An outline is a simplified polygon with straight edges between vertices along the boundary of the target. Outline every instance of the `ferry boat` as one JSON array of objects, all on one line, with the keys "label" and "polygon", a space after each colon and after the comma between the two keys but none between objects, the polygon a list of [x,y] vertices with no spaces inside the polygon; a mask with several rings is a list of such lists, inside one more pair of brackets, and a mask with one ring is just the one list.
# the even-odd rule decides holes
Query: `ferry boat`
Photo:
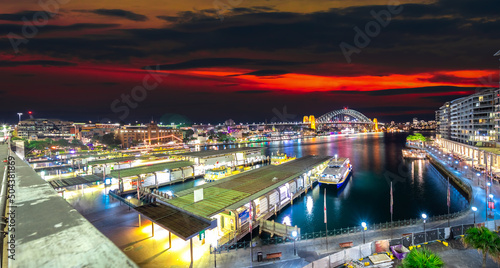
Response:
[{"label": "ferry boat", "polygon": [[426,153],[424,150],[412,149],[403,149],[402,152],[403,158],[416,159],[426,159]]},{"label": "ferry boat", "polygon": [[342,130],[341,129],[341,134],[345,134],[349,135],[350,134],[355,134],[358,132],[353,128],[347,128]]},{"label": "ferry boat", "polygon": [[284,153],[280,154],[279,151],[278,151],[276,155],[272,155],[271,158],[271,164],[274,165],[279,165],[289,161],[296,159],[296,157],[289,157],[285,154]]},{"label": "ferry boat", "polygon": [[228,167],[222,166],[222,167],[211,169],[206,171],[204,177],[206,181],[210,182],[218,180],[226,177],[232,174],[232,171],[230,167]]},{"label": "ferry boat", "polygon": [[352,166],[350,163],[349,158],[333,158],[328,164],[328,165],[319,177],[319,182],[322,183],[336,185],[338,189],[342,187],[347,181],[350,174],[352,170]]}]

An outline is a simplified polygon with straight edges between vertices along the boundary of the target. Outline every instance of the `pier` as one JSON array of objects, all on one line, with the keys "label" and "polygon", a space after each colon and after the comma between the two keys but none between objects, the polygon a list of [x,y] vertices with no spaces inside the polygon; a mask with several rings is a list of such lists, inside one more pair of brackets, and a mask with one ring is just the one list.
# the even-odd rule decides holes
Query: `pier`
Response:
[{"label": "pier", "polygon": [[[177,193],[178,198],[168,199],[154,191],[149,194],[156,201],[172,207],[189,215],[204,219],[208,222],[216,222],[214,228],[205,230],[216,244],[220,245],[237,241],[249,233],[249,222],[253,222],[252,229],[257,228],[261,223],[277,213],[288,204],[293,203],[293,199],[305,192],[317,182],[318,176],[324,169],[332,157],[326,156],[304,156],[304,157],[276,166],[267,166],[189,189]],[[276,229],[274,224],[272,232],[280,235],[288,234],[286,226],[283,232],[280,224]],[[294,228],[290,227],[290,231]]]}]

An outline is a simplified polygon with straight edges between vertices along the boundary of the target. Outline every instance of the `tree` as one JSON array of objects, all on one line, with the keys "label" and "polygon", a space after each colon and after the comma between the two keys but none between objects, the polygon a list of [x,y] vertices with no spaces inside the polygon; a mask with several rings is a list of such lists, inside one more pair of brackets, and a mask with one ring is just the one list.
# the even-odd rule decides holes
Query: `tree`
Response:
[{"label": "tree", "polygon": [[483,256],[482,265],[483,268],[486,267],[486,261],[488,254],[496,259],[500,256],[500,237],[496,234],[491,231],[487,228],[483,226],[484,227],[476,227],[468,229],[465,236],[463,241],[466,246],[474,248],[481,252]]},{"label": "tree", "polygon": [[407,138],[407,140],[412,141],[419,141],[423,142],[427,141],[427,138],[422,135],[422,134],[417,132],[413,135],[409,135]]},{"label": "tree", "polygon": [[74,138],[71,142],[71,146],[74,147],[80,146],[81,145],[81,141],[78,141],[80,140]]},{"label": "tree", "polygon": [[69,142],[65,139],[60,139],[56,141],[55,144],[61,147],[64,147],[69,145]]},{"label": "tree", "polygon": [[113,133],[109,133],[103,135],[100,140],[101,143],[106,145],[110,148],[114,148],[118,147],[121,143],[119,139],[117,139]]},{"label": "tree", "polygon": [[184,134],[185,138],[189,140],[194,134],[194,131],[192,129],[188,129],[184,131]]},{"label": "tree", "polygon": [[430,250],[425,248],[420,249],[415,249],[409,252],[403,261],[400,267],[405,268],[436,268],[443,267],[444,263],[440,257],[440,256]]}]

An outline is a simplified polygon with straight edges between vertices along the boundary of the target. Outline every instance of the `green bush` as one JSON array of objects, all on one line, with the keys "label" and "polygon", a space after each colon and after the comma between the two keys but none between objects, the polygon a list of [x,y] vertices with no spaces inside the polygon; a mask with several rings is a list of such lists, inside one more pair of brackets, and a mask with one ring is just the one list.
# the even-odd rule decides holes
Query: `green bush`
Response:
[{"label": "green bush", "polygon": [[433,252],[427,249],[423,248],[421,249],[415,249],[410,252],[403,261],[400,267],[405,268],[436,268],[443,267],[444,263],[440,257],[440,256]]}]

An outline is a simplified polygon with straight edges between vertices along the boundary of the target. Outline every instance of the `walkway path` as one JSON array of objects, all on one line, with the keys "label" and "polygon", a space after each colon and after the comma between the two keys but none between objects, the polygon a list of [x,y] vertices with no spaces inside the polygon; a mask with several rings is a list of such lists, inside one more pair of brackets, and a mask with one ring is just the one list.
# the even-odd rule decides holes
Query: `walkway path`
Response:
[{"label": "walkway path", "polygon": [[[338,243],[353,241],[355,246],[363,243],[363,233],[356,233],[347,235],[328,237],[328,251],[326,247],[325,237],[321,238],[296,242],[296,247],[298,250],[298,256],[294,256],[293,251],[293,243],[286,244],[257,247],[253,249],[255,261],[257,252],[262,251],[265,257],[265,253],[282,252],[283,254],[281,261],[272,263],[266,262],[260,263],[256,262],[251,262],[250,249],[246,249],[232,250],[228,253],[222,253],[217,256],[217,267],[233,267],[236,262],[242,267],[259,266],[268,266],[272,264],[272,267],[301,267],[313,261],[341,250]],[[485,211],[485,194],[484,187],[478,186],[476,179],[474,180],[467,179],[462,172],[456,170],[448,164],[444,157],[433,151],[430,155],[442,164],[448,171],[452,172],[472,186],[473,192],[473,200],[471,206],[475,206],[479,209],[476,213],[476,222],[483,222],[486,216]],[[403,234],[423,231],[423,224],[408,226],[390,229],[373,231],[367,231],[365,235],[366,242],[399,237]],[[451,220],[449,225],[453,226],[473,223],[474,213],[469,211],[462,216]],[[204,256],[197,264],[198,267],[214,267],[214,257],[212,253],[210,256]],[[438,228],[448,227],[448,220],[426,223],[426,230]],[[492,187],[494,195],[499,196],[500,186],[495,183]],[[480,257],[475,250],[467,251],[466,256],[473,256]],[[461,254],[455,251],[446,252],[447,259],[453,259],[452,253]],[[500,218],[499,213],[495,211],[495,220]],[[473,263],[463,267],[475,267]],[[468,258],[462,258],[465,262]]]},{"label": "walkway path", "polygon": [[[9,225],[13,224],[8,234],[9,241],[15,242],[13,245],[9,244],[9,257],[9,267],[92,267],[96,266],[103,267],[138,267],[113,244],[54,191],[50,185],[39,177],[29,165],[16,156],[15,161],[15,184],[14,191],[15,197],[9,198]],[[5,145],[0,146],[0,151],[5,150]]]},{"label": "walkway path", "polygon": [[[189,263],[189,245],[173,238],[173,248],[168,249],[168,231],[156,229],[154,238],[151,237],[151,226],[148,220],[142,219],[142,227],[138,228],[137,212],[128,208],[101,191],[95,191],[85,189],[85,194],[70,197],[66,199],[97,228],[122,249],[125,254],[141,267],[186,267]],[[328,237],[328,249],[327,251],[325,237],[295,242],[298,255],[294,255],[294,243],[262,246],[258,245],[253,250],[253,257],[250,249],[240,249],[218,254],[216,260],[214,254],[209,254],[207,247],[195,247],[195,260],[194,267],[214,267],[216,262],[218,267],[302,267],[313,261],[340,250],[338,243],[352,241],[355,246],[363,243],[363,233],[356,233],[347,235]],[[373,241],[399,237],[403,234],[423,231],[423,224],[382,230],[364,232],[366,241]],[[473,191],[474,198],[473,205],[478,207],[477,221],[484,221],[484,189],[478,186],[473,186]],[[275,261],[257,262],[257,255],[259,251],[263,252],[264,258],[267,253],[282,252],[282,260]],[[462,216],[451,220],[451,225],[469,224],[473,222],[473,213],[470,211]],[[443,221],[426,223],[426,230],[448,227],[448,221]],[[473,250],[469,250],[461,256],[476,256],[477,252]],[[446,256],[450,259],[455,253],[446,252]],[[494,191],[498,191],[498,185],[494,185]],[[455,170],[447,166],[450,171]],[[476,267],[472,264],[467,267]],[[447,164],[442,161],[443,166]]]}]

